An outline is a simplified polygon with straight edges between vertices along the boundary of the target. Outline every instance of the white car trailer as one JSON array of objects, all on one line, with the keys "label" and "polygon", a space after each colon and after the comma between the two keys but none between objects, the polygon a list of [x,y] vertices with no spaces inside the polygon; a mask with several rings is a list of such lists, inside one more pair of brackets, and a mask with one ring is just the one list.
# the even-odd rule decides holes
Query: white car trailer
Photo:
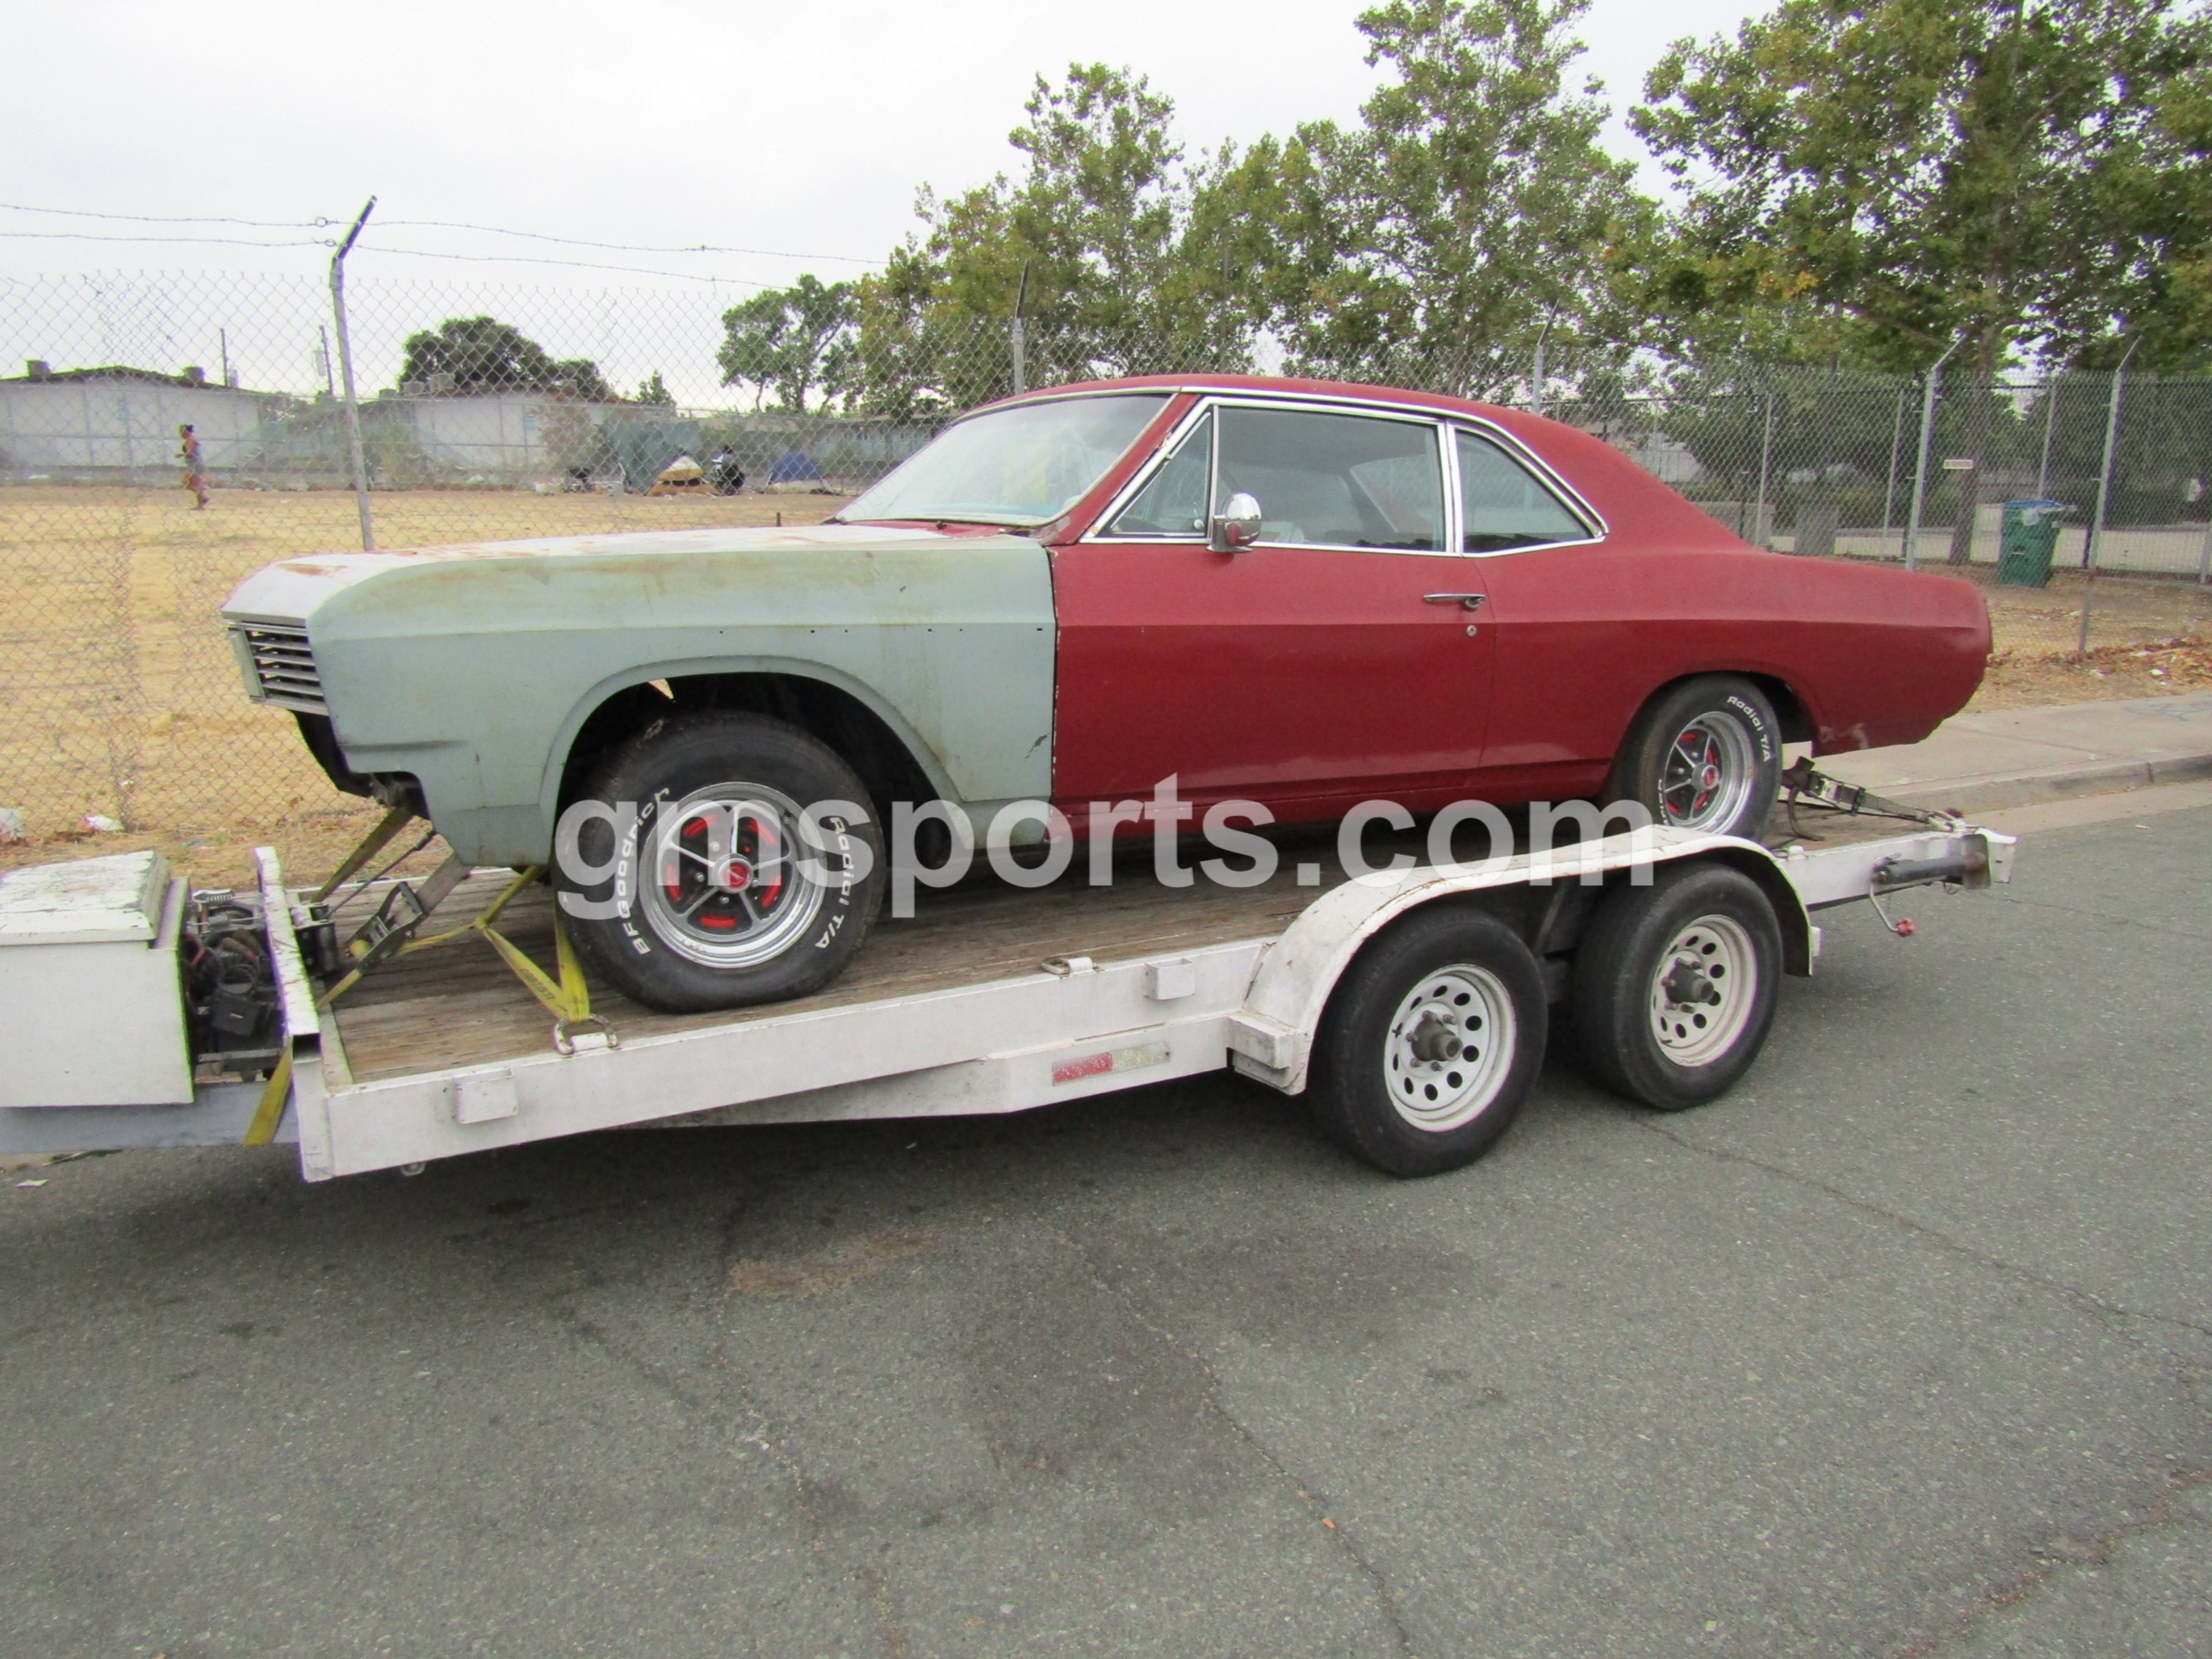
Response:
[{"label": "white car trailer", "polygon": [[[259,852],[258,893],[194,894],[151,852],[18,870],[0,879],[0,1001],[14,1053],[0,1084],[0,1151],[17,1152],[295,1142],[304,1177],[321,1181],[595,1130],[651,1125],[753,1124],[1009,1112],[1226,1068],[1311,1102],[1321,1127],[1382,1167],[1412,1176],[1462,1164],[1497,1139],[1534,1083],[1548,1038],[1571,1042],[1598,1079],[1647,1105],[1680,1109],[1723,1093],[1757,1058],[1781,974],[1810,974],[1820,949],[1820,911],[1921,885],[1981,886],[2009,878],[2012,839],[1936,814],[1909,834],[1808,848],[1653,830],[1468,868],[1416,866],[1317,889],[1321,866],[1291,857],[1261,886],[1162,888],[1147,870],[1107,888],[1062,883],[1036,891],[973,882],[931,898],[911,921],[884,922],[842,981],[803,1001],[689,1017],[589,1003],[545,888],[496,871],[356,890],[365,923],[321,896],[288,889],[273,853]],[[371,965],[334,998],[330,988],[374,945]],[[1796,781],[1848,804],[1851,794],[1814,776]]]}]

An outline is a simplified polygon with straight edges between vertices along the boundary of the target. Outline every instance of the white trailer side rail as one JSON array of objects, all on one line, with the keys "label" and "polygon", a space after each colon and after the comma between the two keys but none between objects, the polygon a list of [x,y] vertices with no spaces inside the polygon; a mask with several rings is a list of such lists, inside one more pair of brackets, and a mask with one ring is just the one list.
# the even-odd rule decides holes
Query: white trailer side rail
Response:
[{"label": "white trailer side rail", "polygon": [[[1975,882],[2009,879],[2012,838],[1963,825],[1880,841],[1776,854],[1750,842],[1657,830],[1450,872],[1425,866],[1362,877],[1322,895],[1279,933],[1109,963],[1059,958],[1018,976],[710,1025],[593,1047],[358,1081],[347,1072],[333,1015],[318,1008],[294,931],[295,905],[272,852],[257,854],[291,1066],[291,1091],[276,1139],[297,1143],[302,1175],[314,1182],[594,1130],[654,1124],[763,1123],[1008,1112],[1231,1066],[1291,1093],[1302,1091],[1315,1032],[1337,979],[1364,944],[1397,917],[1437,900],[1516,885],[1555,889],[1613,872],[1696,859],[1726,861],[1753,877],[1774,903],[1790,970],[1808,973],[1820,942],[1813,912],[1882,892],[1903,870],[1919,885],[1969,872]],[[203,1085],[190,1104],[0,1109],[0,1150],[27,1152],[225,1144],[243,1139],[262,1088],[258,1084]]]}]

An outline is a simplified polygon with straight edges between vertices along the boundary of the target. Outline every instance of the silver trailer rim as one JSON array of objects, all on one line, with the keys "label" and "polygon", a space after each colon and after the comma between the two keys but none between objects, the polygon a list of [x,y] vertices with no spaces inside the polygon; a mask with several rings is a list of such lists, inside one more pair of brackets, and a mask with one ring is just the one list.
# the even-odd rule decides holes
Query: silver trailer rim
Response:
[{"label": "silver trailer rim", "polygon": [[1652,977],[1650,1009],[1652,1028],[1663,1054],[1677,1066],[1698,1068],[1724,1058],[1741,1036],[1751,1018],[1759,988],[1757,959],[1748,931],[1730,917],[1709,914],[1685,926],[1660,956]]},{"label": "silver trailer rim", "polygon": [[1510,1070],[1516,1043],[1516,1023],[1512,1000],[1501,981],[1486,968],[1459,963],[1431,972],[1402,1000],[1391,1020],[1382,1060],[1385,1090],[1400,1117],[1419,1129],[1437,1133],[1455,1129],[1475,1119],[1498,1097]]},{"label": "silver trailer rim", "polygon": [[1726,712],[1714,711],[1696,716],[1677,732],[1662,762],[1658,785],[1660,816],[1667,826],[1693,830],[1711,830],[1735,822],[1749,797],[1757,772],[1752,737],[1739,720]]},{"label": "silver trailer rim", "polygon": [[657,814],[646,866],[639,873],[641,906],[654,935],[678,954],[705,967],[728,971],[757,966],[779,958],[807,934],[823,905],[824,889],[802,872],[796,856],[800,806],[783,793],[755,782],[727,782],[697,790]]}]

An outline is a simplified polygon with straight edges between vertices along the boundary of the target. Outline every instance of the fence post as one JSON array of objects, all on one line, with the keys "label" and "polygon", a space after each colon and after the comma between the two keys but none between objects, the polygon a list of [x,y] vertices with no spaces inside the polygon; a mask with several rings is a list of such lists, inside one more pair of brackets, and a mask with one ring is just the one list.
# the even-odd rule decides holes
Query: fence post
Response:
[{"label": "fence post", "polygon": [[1029,264],[1024,262],[1018,282],[1016,303],[1010,325],[1009,340],[1012,361],[1012,393],[1018,397],[1027,391],[1025,321],[1024,314]]},{"label": "fence post", "polygon": [[1754,509],[1753,527],[1760,532],[1759,541],[1762,547],[1771,552],[1773,539],[1771,525],[1766,522],[1766,500],[1769,485],[1771,451],[1774,410],[1774,393],[1770,381],[1765,398],[1757,502]]},{"label": "fence post", "polygon": [[1881,537],[1885,540],[1891,524],[1899,454],[1901,449],[1902,426],[1905,404],[1906,387],[1899,386],[1893,430],[1893,443],[1889,459],[1881,526]]},{"label": "fence post", "polygon": [[361,434],[343,286],[343,260],[357,239],[377,200],[372,195],[332,258],[330,280],[342,376],[343,400],[350,460],[356,491],[362,550],[374,550],[374,545],[363,448]]},{"label": "fence post", "polygon": [[2053,374],[2046,391],[2046,412],[2045,430],[2043,436],[2036,493],[2038,499],[2048,498],[2048,473],[2059,386],[2063,378],[2063,370]]},{"label": "fence post", "polygon": [[1540,418],[1545,411],[1546,348],[1550,325],[1548,319],[1534,346],[1531,378],[1531,412]]},{"label": "fence post", "polygon": [[2076,655],[2086,655],[2089,643],[2094,583],[2101,552],[2101,542],[2107,510],[2124,370],[2139,341],[2131,342],[2118,367],[2113,371],[2094,514],[2084,550],[2085,581]]},{"label": "fence post", "polygon": [[1955,350],[1959,343],[1954,342],[1930,368],[1924,382],[1923,413],[1904,549],[1905,569],[1917,570],[1917,540],[1924,501],[1926,466],[1932,438],[1932,422],[1943,364]]}]

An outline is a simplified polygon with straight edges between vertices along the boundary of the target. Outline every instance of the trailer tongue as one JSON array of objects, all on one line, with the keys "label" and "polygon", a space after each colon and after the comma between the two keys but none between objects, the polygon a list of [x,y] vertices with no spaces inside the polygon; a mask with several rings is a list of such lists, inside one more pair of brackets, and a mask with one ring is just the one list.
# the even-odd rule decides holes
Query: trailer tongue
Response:
[{"label": "trailer tongue", "polygon": [[566,951],[548,890],[502,872],[445,871],[421,887],[383,887],[367,951],[347,957],[319,896],[288,889],[273,852],[259,851],[258,892],[193,896],[151,852],[38,867],[0,877],[0,994],[16,1054],[0,1084],[0,1150],[15,1153],[292,1141],[311,1182],[615,1127],[812,1121],[1010,1111],[1227,1068],[1311,1101],[1322,1127],[1383,1168],[1413,1175],[1462,1164],[1496,1141],[1532,1085],[1550,1027],[1563,1025],[1596,1076],[1644,1104],[1674,1109],[1724,1092],[1764,1043],[1778,974],[1812,972],[1821,908],[1933,884],[1977,887],[2009,879],[2013,840],[1938,814],[1914,833],[1810,850],[1658,830],[1468,867],[1408,866],[1316,890],[1306,865],[1255,886],[963,887],[884,929],[843,980],[811,999],[729,1012],[670,1017],[617,1001],[593,1006]]}]

